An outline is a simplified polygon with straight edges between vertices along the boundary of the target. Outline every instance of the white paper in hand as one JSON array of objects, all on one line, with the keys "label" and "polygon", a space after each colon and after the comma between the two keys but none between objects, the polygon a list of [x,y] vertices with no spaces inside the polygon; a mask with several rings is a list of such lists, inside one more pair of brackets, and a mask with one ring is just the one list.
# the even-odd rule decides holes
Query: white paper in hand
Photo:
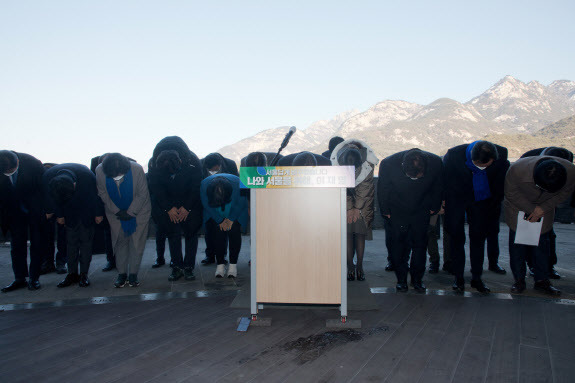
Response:
[{"label": "white paper in hand", "polygon": [[517,227],[515,239],[515,244],[520,244],[534,246],[538,246],[543,222],[543,218],[538,222],[530,222],[524,219],[525,213],[521,211],[519,211],[517,219]]}]

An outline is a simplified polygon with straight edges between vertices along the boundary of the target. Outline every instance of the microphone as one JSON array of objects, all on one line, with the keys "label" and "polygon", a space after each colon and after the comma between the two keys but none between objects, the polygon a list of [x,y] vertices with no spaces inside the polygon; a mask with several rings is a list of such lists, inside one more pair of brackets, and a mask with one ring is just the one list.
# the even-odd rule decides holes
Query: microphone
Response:
[{"label": "microphone", "polygon": [[281,144],[280,149],[281,150],[285,148],[289,142],[289,141],[293,135],[296,131],[297,130],[295,126],[292,126],[286,135],[284,139]]},{"label": "microphone", "polygon": [[272,160],[269,165],[270,166],[275,166],[279,160],[280,152],[286,147],[294,133],[296,132],[296,127],[292,126],[289,130],[281,144],[281,145],[277,153]]}]

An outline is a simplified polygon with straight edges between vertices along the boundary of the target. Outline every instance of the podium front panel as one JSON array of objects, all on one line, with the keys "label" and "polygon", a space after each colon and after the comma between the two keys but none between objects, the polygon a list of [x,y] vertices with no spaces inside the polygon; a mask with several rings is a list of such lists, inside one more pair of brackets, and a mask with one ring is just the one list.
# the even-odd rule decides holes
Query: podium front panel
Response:
[{"label": "podium front panel", "polygon": [[342,267],[341,192],[339,188],[295,188],[281,189],[255,190],[257,205],[255,210],[257,225],[256,245],[257,249],[257,278],[256,301],[262,303],[341,304]]}]

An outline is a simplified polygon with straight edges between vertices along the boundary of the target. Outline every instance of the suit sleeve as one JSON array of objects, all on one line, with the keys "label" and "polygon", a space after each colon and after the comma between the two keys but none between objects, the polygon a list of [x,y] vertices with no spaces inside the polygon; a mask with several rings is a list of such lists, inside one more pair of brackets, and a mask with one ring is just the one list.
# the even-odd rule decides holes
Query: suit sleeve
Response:
[{"label": "suit sleeve", "polygon": [[437,163],[437,167],[439,170],[436,174],[430,191],[429,198],[429,204],[430,210],[436,213],[441,209],[443,194],[444,181],[443,176],[443,163],[439,160]]},{"label": "suit sleeve", "polygon": [[521,170],[516,167],[511,167],[507,173],[505,180],[504,194],[506,199],[522,211],[529,214],[535,209],[536,205],[531,202],[524,194],[521,189],[521,184],[515,181],[519,177],[515,174]]},{"label": "suit sleeve", "polygon": [[202,180],[202,173],[200,168],[194,167],[192,171],[193,174],[188,185],[188,189],[186,198],[184,202],[184,206],[188,211],[201,210],[200,187]]},{"label": "suit sleeve", "polygon": [[114,214],[120,211],[120,210],[113,202],[109,196],[107,191],[106,184],[106,179],[100,164],[96,170],[96,179],[97,183],[98,195],[102,201],[106,208]]}]

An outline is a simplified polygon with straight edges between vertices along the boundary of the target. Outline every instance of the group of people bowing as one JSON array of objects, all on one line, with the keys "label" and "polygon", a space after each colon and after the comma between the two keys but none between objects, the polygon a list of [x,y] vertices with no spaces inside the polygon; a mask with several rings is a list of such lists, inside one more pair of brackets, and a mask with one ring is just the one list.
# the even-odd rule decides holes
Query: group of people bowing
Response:
[{"label": "group of people bowing", "polygon": [[[2,229],[10,232],[12,264],[15,280],[1,291],[6,292],[26,287],[31,290],[40,289],[39,275],[52,271],[68,274],[57,286],[90,286],[88,275],[92,254],[92,245],[96,224],[106,227],[108,262],[103,271],[117,269],[116,287],[139,286],[138,273],[149,230],[150,216],[156,225],[156,268],[166,264],[164,253],[167,238],[171,261],[170,281],[195,279],[194,271],[200,228],[205,230],[206,255],[201,264],[217,263],[215,277],[237,277],[237,263],[241,245],[241,229],[246,227],[249,214],[249,202],[240,186],[237,164],[216,152],[200,160],[180,137],[170,135],[156,145],[145,173],[141,165],[119,153],[110,153],[94,158],[91,169],[79,164],[44,164],[28,154],[5,150],[0,151],[0,202]],[[453,290],[465,290],[465,222],[469,226],[471,286],[484,294],[490,291],[482,280],[485,246],[486,242],[490,270],[503,275],[506,271],[498,265],[499,249],[498,238],[502,208],[509,231],[510,263],[514,278],[511,292],[520,293],[526,289],[526,262],[535,278],[534,288],[551,295],[561,294],[549,281],[558,276],[553,268],[556,260],[553,226],[555,207],[570,198],[572,205],[575,186],[575,170],[572,153],[564,148],[551,147],[532,150],[511,165],[505,148],[485,140],[450,148],[443,157],[418,149],[402,151],[385,158],[380,163],[377,184],[377,198],[385,229],[388,260],[386,270],[396,272],[398,292],[408,291],[408,274],[413,288],[421,292],[426,290],[423,280],[428,250],[430,254],[429,273],[437,273],[439,268],[436,231],[438,216],[443,215],[444,241],[444,269],[455,275]],[[371,240],[376,192],[374,171],[379,161],[372,149],[361,140],[333,137],[329,143],[329,150],[319,155],[307,151],[280,157],[277,166],[354,166],[356,186],[347,190],[347,280],[365,280],[363,261],[366,240]],[[534,222],[543,220],[538,246],[515,243],[518,218]],[[241,159],[241,166],[267,166],[276,153],[253,152]],[[58,231],[58,253],[55,258],[54,233]],[[30,262],[27,266],[27,237],[30,241]]]}]

